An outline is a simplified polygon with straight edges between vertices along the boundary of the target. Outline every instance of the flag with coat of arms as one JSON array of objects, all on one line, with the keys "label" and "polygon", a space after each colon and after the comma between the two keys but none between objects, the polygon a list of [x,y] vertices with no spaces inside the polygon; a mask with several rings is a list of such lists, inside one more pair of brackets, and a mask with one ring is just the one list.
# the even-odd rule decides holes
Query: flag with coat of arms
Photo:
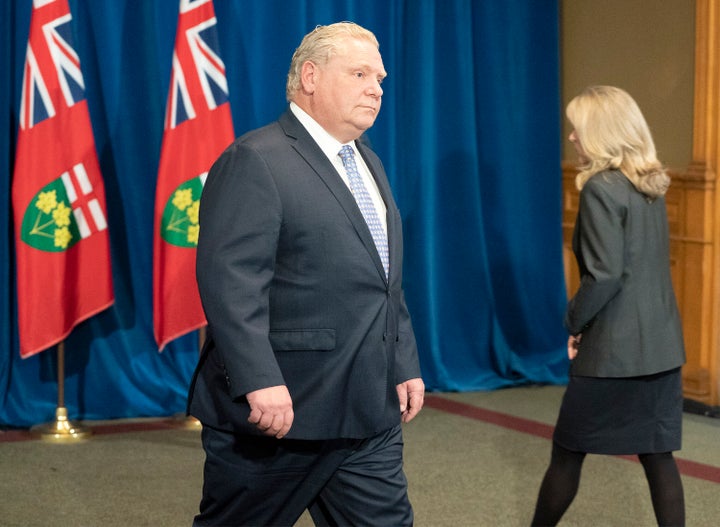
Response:
[{"label": "flag with coat of arms", "polygon": [[78,55],[73,47],[72,18],[67,0],[34,0],[23,75],[16,156],[12,186],[12,200],[16,241],[18,320],[20,355],[24,358],[42,351],[64,340],[77,324],[112,305],[114,301],[104,185],[99,165]]},{"label": "flag with coat of arms", "polygon": [[154,335],[160,351],[173,339],[207,324],[200,300],[195,274],[196,249],[200,227],[198,223],[199,200],[207,173],[212,164],[234,139],[225,66],[220,57],[217,26],[212,0],[180,0],[180,6],[164,125],[164,130],[156,190],[154,229],[153,289]]}]

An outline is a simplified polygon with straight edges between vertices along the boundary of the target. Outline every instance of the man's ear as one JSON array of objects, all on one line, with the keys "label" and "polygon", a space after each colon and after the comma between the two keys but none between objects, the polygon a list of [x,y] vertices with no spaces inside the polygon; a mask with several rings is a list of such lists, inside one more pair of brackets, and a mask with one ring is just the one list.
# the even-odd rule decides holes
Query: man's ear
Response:
[{"label": "man's ear", "polygon": [[319,74],[319,70],[316,64],[310,61],[305,61],[302,66],[300,76],[301,86],[304,93],[309,94],[314,93],[318,74]]}]

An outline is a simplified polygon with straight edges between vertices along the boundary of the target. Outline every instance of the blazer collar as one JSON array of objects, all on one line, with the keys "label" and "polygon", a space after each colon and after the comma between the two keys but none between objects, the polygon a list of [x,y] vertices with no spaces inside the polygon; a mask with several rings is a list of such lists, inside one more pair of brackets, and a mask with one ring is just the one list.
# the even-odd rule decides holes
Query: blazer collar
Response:
[{"label": "blazer collar", "polygon": [[[291,145],[321,179],[340,204],[372,258],[382,278],[386,280],[384,269],[368,227],[351,192],[325,154],[291,111],[287,109],[280,117],[278,121],[290,141]],[[393,203],[388,183],[381,166],[377,165],[368,154],[368,149],[360,141],[356,141],[356,145],[377,183],[382,197],[387,207],[388,242],[390,254],[390,266],[392,275],[393,261],[393,251],[394,227],[391,227],[393,217],[391,210]]]}]

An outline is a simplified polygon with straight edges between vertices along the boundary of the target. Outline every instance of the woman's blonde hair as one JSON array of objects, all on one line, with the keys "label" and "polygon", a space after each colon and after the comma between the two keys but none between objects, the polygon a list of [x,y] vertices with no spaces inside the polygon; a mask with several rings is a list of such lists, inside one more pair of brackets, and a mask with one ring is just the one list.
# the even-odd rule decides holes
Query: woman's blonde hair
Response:
[{"label": "woman's blonde hair", "polygon": [[596,173],[608,169],[619,169],[633,184],[638,191],[652,198],[663,196],[670,184],[670,178],[656,156],[656,149],[648,126],[637,104],[629,94],[623,90],[613,86],[591,86],[572,99],[566,108],[566,114],[575,130],[576,137],[585,154],[586,161],[576,179],[577,188],[581,190],[587,180]]},{"label": "woman's blonde hair", "polygon": [[306,35],[294,53],[291,62],[286,85],[286,97],[288,101],[292,100],[295,94],[301,87],[300,77],[303,64],[307,61],[320,65],[325,65],[341,43],[348,38],[363,40],[370,42],[379,49],[378,40],[372,32],[352,22],[339,22],[326,26],[318,25],[315,29]]}]

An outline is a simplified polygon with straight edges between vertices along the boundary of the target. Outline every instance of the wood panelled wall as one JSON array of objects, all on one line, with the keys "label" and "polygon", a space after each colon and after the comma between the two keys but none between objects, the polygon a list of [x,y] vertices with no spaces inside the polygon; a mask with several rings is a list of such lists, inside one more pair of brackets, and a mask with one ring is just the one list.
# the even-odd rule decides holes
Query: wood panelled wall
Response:
[{"label": "wood panelled wall", "polygon": [[[671,240],[671,266],[675,290],[683,321],[687,358],[687,362],[683,370],[683,388],[685,397],[706,405],[717,407],[720,403],[720,195],[717,188],[718,166],[720,159],[720,74],[718,70],[720,58],[720,0],[696,0],[696,36],[694,106],[693,113],[693,160],[685,171],[671,173],[672,185],[666,197]],[[563,246],[568,293],[575,292],[579,283],[579,275],[571,247],[572,232],[578,205],[578,194],[574,181],[577,172],[573,164],[565,162],[563,166]]]}]

